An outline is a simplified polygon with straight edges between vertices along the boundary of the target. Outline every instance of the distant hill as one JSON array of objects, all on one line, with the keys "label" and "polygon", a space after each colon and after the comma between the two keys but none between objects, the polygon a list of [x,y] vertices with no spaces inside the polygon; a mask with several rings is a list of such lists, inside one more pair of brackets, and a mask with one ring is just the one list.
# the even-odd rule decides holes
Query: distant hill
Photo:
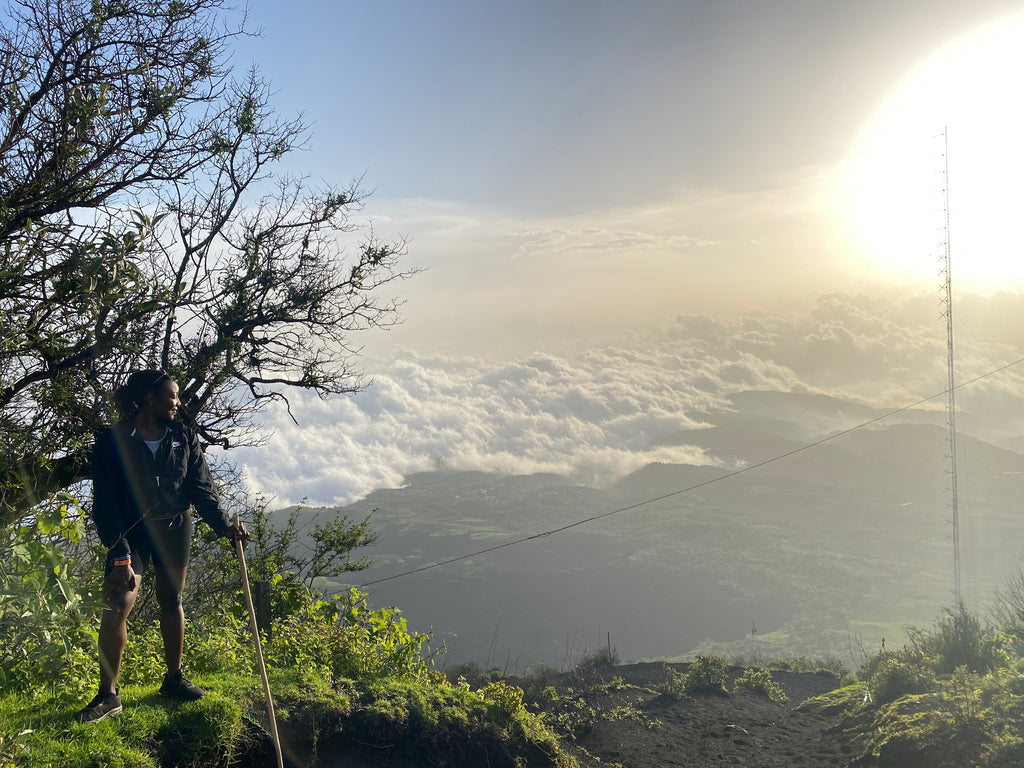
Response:
[{"label": "distant hill", "polygon": [[[929,622],[952,597],[952,551],[947,494],[946,434],[941,413],[910,411],[801,451],[811,443],[877,417],[880,412],[861,404],[809,394],[746,392],[734,396],[731,410],[702,416],[712,426],[659,437],[657,444],[695,444],[741,473],[730,477],[727,468],[654,464],[595,489],[575,485],[556,475],[505,476],[478,472],[435,472],[410,476],[402,488],[379,490],[340,511],[358,519],[370,513],[380,542],[367,553],[375,564],[353,580],[368,584],[374,603],[400,606],[414,628],[435,630],[434,645],[447,644],[449,662],[468,660],[518,671],[537,662],[563,666],[611,639],[624,660],[678,656],[701,646],[796,655],[846,655],[856,663],[860,645],[874,651],[883,636],[898,641],[901,624]],[[1024,492],[1024,455],[964,435],[960,437],[961,545],[965,594],[981,604],[1017,569],[1024,546],[1024,519],[1017,506]],[[415,569],[568,526],[593,516],[595,521],[401,578],[379,581]]]}]

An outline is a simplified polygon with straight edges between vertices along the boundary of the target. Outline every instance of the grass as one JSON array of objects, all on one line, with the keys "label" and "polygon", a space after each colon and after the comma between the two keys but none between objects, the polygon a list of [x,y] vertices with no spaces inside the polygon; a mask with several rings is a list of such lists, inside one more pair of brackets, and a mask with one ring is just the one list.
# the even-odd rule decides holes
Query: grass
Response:
[{"label": "grass", "polygon": [[897,647],[905,642],[905,626],[913,621],[904,620],[896,622],[862,620],[851,616],[849,622],[850,630],[854,636],[860,639],[869,655],[881,649],[881,639],[885,638],[888,647]]},{"label": "grass", "polygon": [[867,682],[854,682],[815,697],[810,698],[800,703],[797,709],[817,710],[827,713],[851,713],[864,703],[865,697],[868,691]]},{"label": "grass", "polygon": [[[121,687],[124,712],[97,724],[78,724],[72,716],[90,698],[50,689],[24,694],[9,694],[0,698],[0,768],[165,768],[172,766],[207,768],[245,764],[246,755],[261,733],[254,720],[265,721],[263,687],[253,678],[230,672],[195,677],[208,694],[197,702],[177,702],[158,695],[156,684]],[[452,764],[453,757],[484,744],[492,764],[571,768],[575,764],[540,718],[524,709],[520,689],[496,681],[476,691],[466,684],[450,684],[438,674],[425,679],[379,679],[367,684],[341,680],[327,687],[310,686],[296,671],[285,670],[271,676],[279,724],[303,735],[303,748],[314,754],[333,747],[317,743],[320,733],[336,732],[338,722],[355,741],[419,755],[428,764]]]},{"label": "grass", "polygon": [[125,686],[120,690],[124,709],[121,715],[93,724],[79,724],[72,717],[90,698],[52,690],[7,695],[0,699],[0,745],[0,766],[19,765],[60,768],[155,768],[168,762],[179,765],[207,765],[226,764],[243,749],[245,707],[255,689],[248,680],[226,674],[196,680],[207,690],[207,696],[197,702],[177,702],[158,695],[158,686]]}]

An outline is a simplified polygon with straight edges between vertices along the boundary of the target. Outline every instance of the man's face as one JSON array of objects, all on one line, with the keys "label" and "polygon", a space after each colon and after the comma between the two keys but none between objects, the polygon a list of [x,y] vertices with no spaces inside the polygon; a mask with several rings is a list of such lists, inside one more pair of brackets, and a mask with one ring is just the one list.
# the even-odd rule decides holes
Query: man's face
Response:
[{"label": "man's face", "polygon": [[178,398],[179,388],[177,383],[169,380],[147,398],[147,404],[158,423],[166,424],[174,420],[180,403]]}]

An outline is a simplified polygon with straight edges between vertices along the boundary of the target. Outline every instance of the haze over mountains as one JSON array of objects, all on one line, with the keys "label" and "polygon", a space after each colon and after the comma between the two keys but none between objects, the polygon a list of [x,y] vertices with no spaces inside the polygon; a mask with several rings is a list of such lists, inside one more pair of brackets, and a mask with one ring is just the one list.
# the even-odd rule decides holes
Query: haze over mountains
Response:
[{"label": "haze over mountains", "polygon": [[[899,643],[901,625],[929,623],[952,598],[952,553],[944,474],[945,431],[922,414],[909,412],[926,423],[899,423],[848,434],[828,443],[731,477],[722,469],[653,463],[601,490],[574,485],[556,475],[505,476],[475,472],[433,472],[411,476],[403,488],[377,491],[342,511],[356,518],[371,513],[381,541],[370,553],[376,565],[358,576],[379,604],[400,606],[413,627],[434,629],[436,642],[449,646],[448,661],[471,660],[490,665],[563,664],[586,651],[602,647],[608,634],[624,659],[680,656],[707,640],[730,644],[731,652],[856,656],[859,644],[876,651],[882,637]],[[962,475],[969,479],[962,525],[964,577],[969,599],[987,601],[995,588],[1014,573],[1024,552],[1024,522],[1016,506],[1024,488],[1023,455],[964,437]],[[754,464],[807,444],[790,436],[801,429],[795,421],[769,419],[755,413],[766,407],[804,413],[811,421],[857,405],[837,400],[776,393],[743,392],[721,426],[679,436]],[[576,528],[389,581],[378,580],[621,509],[667,494],[675,494]]]},{"label": "haze over mountains", "polygon": [[[902,642],[900,626],[930,622],[954,595],[944,402],[945,336],[936,301],[830,296],[807,317],[680,318],[663,331],[567,354],[544,352],[515,362],[398,357],[367,392],[337,403],[295,403],[299,428],[282,421],[270,447],[244,454],[249,476],[280,501],[338,506],[353,518],[371,513],[380,542],[367,553],[376,563],[353,581],[368,584],[374,603],[400,606],[414,628],[434,630],[435,643],[449,646],[448,659],[522,668],[537,662],[559,665],[610,640],[625,660],[686,654],[708,639],[730,652],[838,655],[856,663],[861,649]],[[980,608],[1015,571],[1024,552],[1024,520],[1016,507],[1024,489],[1022,372],[1014,366],[959,389],[961,542],[965,596]],[[1019,296],[961,300],[957,380],[966,381],[1018,360],[1023,346]],[[380,579],[608,514],[587,524],[397,579]],[[860,424],[864,427],[800,450]]]}]

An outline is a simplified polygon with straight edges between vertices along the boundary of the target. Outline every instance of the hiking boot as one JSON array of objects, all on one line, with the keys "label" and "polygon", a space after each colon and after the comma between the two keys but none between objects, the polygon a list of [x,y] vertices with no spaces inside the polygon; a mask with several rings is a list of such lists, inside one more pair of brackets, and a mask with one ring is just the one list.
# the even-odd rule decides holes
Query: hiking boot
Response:
[{"label": "hiking boot", "polygon": [[83,723],[95,723],[103,720],[108,717],[121,713],[122,709],[121,701],[117,692],[113,693],[99,692],[89,704],[74,716],[77,721]]},{"label": "hiking boot", "polygon": [[192,701],[200,699],[204,696],[204,691],[184,677],[180,668],[177,672],[166,674],[159,691],[163,695],[173,698],[185,701]]}]

